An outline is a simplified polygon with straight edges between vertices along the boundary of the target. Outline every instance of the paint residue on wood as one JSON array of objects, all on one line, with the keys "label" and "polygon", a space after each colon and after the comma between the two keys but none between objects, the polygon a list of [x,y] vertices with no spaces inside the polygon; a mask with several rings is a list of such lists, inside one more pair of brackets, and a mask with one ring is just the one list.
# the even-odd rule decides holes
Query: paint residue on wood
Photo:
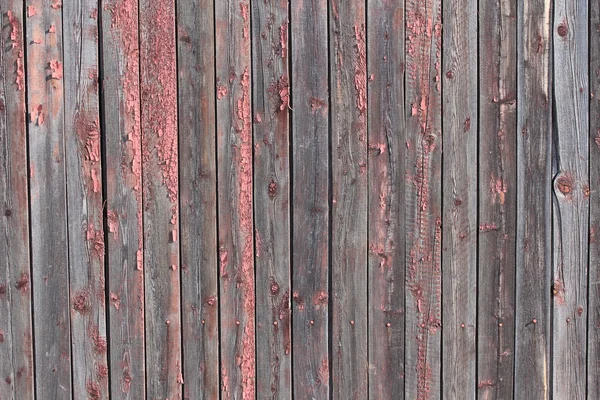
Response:
[{"label": "paint residue on wood", "polygon": [[360,115],[365,114],[367,106],[367,82],[366,59],[365,29],[364,25],[354,27],[357,55],[356,62],[354,66],[354,84],[356,91],[356,106],[359,111]]},{"label": "paint residue on wood", "polygon": [[284,60],[287,56],[287,52],[288,32],[288,24],[287,22],[283,24],[282,24],[280,28],[280,40],[281,52],[281,56]]},{"label": "paint residue on wood", "polygon": [[268,90],[271,95],[278,96],[280,101],[279,111],[286,110],[289,106],[290,91],[289,90],[289,81],[287,75],[282,75],[277,81],[272,83]]}]

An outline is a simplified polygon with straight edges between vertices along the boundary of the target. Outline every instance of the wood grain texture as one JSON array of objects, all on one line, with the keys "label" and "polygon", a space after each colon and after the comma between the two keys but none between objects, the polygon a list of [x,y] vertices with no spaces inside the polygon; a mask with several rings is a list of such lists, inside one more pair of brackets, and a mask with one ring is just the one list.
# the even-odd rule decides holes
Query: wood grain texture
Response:
[{"label": "wood grain texture", "polygon": [[292,345],[294,378],[293,389],[295,397],[325,399],[329,397],[330,385],[330,362],[328,350],[329,290],[329,148],[328,127],[329,123],[328,50],[327,0],[310,1],[299,0],[291,8],[292,103],[294,108],[292,115],[292,237],[293,245],[292,300],[293,320]]},{"label": "wood grain texture", "polygon": [[31,243],[33,270],[32,284],[33,288],[36,394],[38,398],[71,399],[71,356],[69,270],[67,227],[64,119],[63,54],[62,10],[49,0],[31,0],[28,5],[35,8],[36,14],[27,20],[27,70],[29,127]]},{"label": "wood grain texture", "polygon": [[140,60],[143,198],[146,354],[146,385],[148,398],[181,398],[183,380],[182,376],[179,235],[179,208],[177,94],[175,23],[175,0],[144,0],[139,3]]},{"label": "wood grain texture", "polygon": [[405,295],[405,260],[406,255],[404,194],[406,189],[405,171],[406,143],[404,96],[405,31],[404,20],[404,2],[397,0],[389,2],[380,0],[368,3],[367,11],[368,109],[368,279],[369,399],[404,399],[404,361]]},{"label": "wood grain texture", "polygon": [[186,0],[177,2],[178,42],[179,117],[181,235],[183,352],[184,398],[195,399],[219,399],[219,330],[217,273],[218,269],[216,199],[216,161],[215,156],[216,136],[215,125],[216,121],[214,59],[214,1],[194,1]]},{"label": "wood grain texture", "polygon": [[554,132],[552,216],[553,220],[553,281],[552,285],[553,297],[552,374],[554,399],[567,395],[574,398],[586,398],[586,388],[588,265],[589,205],[589,149],[588,132],[589,126],[588,67],[588,4],[585,0],[574,1],[558,1],[554,2],[553,44],[554,70],[555,78],[552,82],[554,87]]},{"label": "wood grain texture", "polygon": [[103,91],[102,96],[105,158],[106,204],[108,235],[106,239],[108,267],[108,297],[110,335],[108,342],[110,354],[111,399],[145,399],[145,351],[142,192],[139,60],[138,19],[138,0],[110,0],[99,10],[102,26],[102,51]]},{"label": "wood grain texture", "polygon": [[105,275],[104,266],[105,244],[104,239],[101,154],[101,138],[103,134],[100,128],[98,80],[98,2],[91,0],[65,2],[62,9],[63,17],[68,23],[63,24],[64,50],[64,94],[65,104],[64,115],[68,215],[69,279],[71,298],[71,334],[73,398],[93,397],[99,399],[109,399],[106,330],[105,289]]},{"label": "wood grain texture", "polygon": [[334,0],[330,3],[330,38],[331,114],[332,221],[331,230],[331,268],[332,324],[331,328],[332,342],[332,386],[334,399],[363,399],[368,397],[367,312],[367,199],[367,71],[365,3]]},{"label": "wood grain texture", "polygon": [[2,29],[0,36],[0,293],[0,365],[0,399],[34,399],[31,301],[32,297],[29,284],[30,266],[28,171],[25,96],[23,1],[10,0],[0,3],[0,17]]},{"label": "wood grain texture", "polygon": [[546,399],[550,397],[550,369],[549,348],[550,342],[551,258],[550,254],[551,236],[551,168],[552,106],[550,96],[550,30],[551,0],[526,0],[518,4],[517,27],[517,52],[518,56],[517,77],[517,252],[515,339],[515,392],[528,399]]},{"label": "wood grain texture", "polygon": [[478,158],[478,136],[477,71],[477,1],[469,0],[464,2],[444,1],[443,6],[444,24],[443,79],[443,144],[444,152],[443,207],[444,211],[443,238],[443,342],[442,397],[472,399],[477,396],[476,387],[477,279],[477,244],[478,230],[486,230],[487,221],[479,221],[485,225],[478,227],[477,202],[477,174],[473,170]]},{"label": "wood grain texture", "polygon": [[479,196],[478,276],[477,319],[478,338],[477,347],[477,393],[481,398],[503,399],[512,398],[514,385],[514,336],[516,220],[516,144],[517,140],[516,109],[516,76],[517,62],[516,0],[505,0],[494,2],[479,0],[480,27],[479,32]]},{"label": "wood grain texture", "polygon": [[287,399],[292,395],[291,347],[290,270],[291,253],[290,232],[290,157],[289,50],[290,46],[289,39],[288,0],[280,0],[269,2],[252,2],[253,98],[254,134],[254,199],[255,233],[256,309],[261,311],[256,314],[257,378],[257,397],[261,399]]},{"label": "wood grain texture", "polygon": [[441,84],[442,40],[442,0],[408,0],[406,4],[405,43],[406,65],[404,111],[406,127],[405,196],[405,247],[406,286],[405,295],[406,328],[405,333],[405,399],[420,399],[441,397],[441,386],[440,382],[442,355],[441,351],[442,285],[441,267],[442,193],[442,89]]},{"label": "wood grain texture", "polygon": [[250,5],[248,0],[238,1],[228,0],[215,3],[216,23],[216,46],[217,98],[221,97],[217,102],[217,130],[219,255],[220,267],[220,285],[221,361],[222,399],[242,399],[246,400],[256,397],[255,368],[256,364],[255,343],[255,299],[253,195],[252,89],[251,76]]}]

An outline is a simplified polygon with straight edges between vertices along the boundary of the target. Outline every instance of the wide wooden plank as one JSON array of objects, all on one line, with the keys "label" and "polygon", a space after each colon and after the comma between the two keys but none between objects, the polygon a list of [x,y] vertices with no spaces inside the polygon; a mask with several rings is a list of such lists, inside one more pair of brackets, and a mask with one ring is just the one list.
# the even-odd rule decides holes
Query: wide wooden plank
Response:
[{"label": "wide wooden plank", "polygon": [[442,278],[441,274],[442,168],[442,92],[441,83],[442,41],[442,0],[408,0],[406,4],[406,36],[405,51],[406,63],[404,111],[406,128],[405,195],[405,251],[406,297],[405,362],[405,399],[437,398],[441,396],[440,378],[442,357],[441,348],[441,296]]},{"label": "wide wooden plank", "polygon": [[142,138],[143,205],[145,298],[146,359],[146,376],[147,398],[176,398],[181,396],[182,374],[180,291],[178,142],[176,54],[175,31],[175,0],[144,0],[139,2],[141,122]]},{"label": "wide wooden plank", "polygon": [[[27,87],[29,126],[31,245],[33,271],[35,366],[36,394],[38,398],[71,399],[71,361],[69,273],[67,227],[64,123],[62,13],[60,2],[49,0],[32,0],[27,4],[36,12],[27,22]],[[28,282],[23,279],[22,284],[26,286]]]},{"label": "wide wooden plank", "polygon": [[514,343],[516,212],[516,143],[517,139],[516,110],[516,13],[517,1],[505,0],[494,2],[479,0],[480,27],[479,32],[479,203],[479,236],[477,318],[478,341],[477,346],[477,395],[483,398],[508,399],[513,397]]},{"label": "wide wooden plank", "polygon": [[[444,24],[443,37],[444,46],[443,57],[443,146],[444,150],[443,165],[443,216],[443,316],[443,339],[442,398],[475,399],[476,389],[477,277],[477,239],[478,235],[477,174],[473,171],[478,161],[478,136],[477,67],[477,29],[477,0],[460,1],[443,1]],[[489,229],[485,225],[478,228],[482,230]]]},{"label": "wide wooden plank", "polygon": [[551,177],[550,161],[551,157],[552,118],[550,92],[550,42],[551,0],[524,0],[517,8],[517,52],[518,56],[517,79],[517,254],[515,336],[515,393],[526,399],[546,399],[550,397],[550,369],[549,348],[550,344],[551,258],[551,205],[550,201]]},{"label": "wide wooden plank", "polygon": [[103,212],[101,153],[100,144],[102,134],[99,117],[98,68],[98,2],[93,0],[67,2],[63,3],[63,19],[70,22],[64,24],[64,81],[65,117],[64,121],[67,181],[69,264],[69,275],[71,299],[71,334],[73,394],[74,398],[84,398],[88,396],[99,399],[108,399],[108,378],[106,328],[104,256],[105,252]]},{"label": "wide wooden plank", "polygon": [[290,161],[289,157],[290,137],[289,70],[289,28],[287,0],[268,2],[252,2],[253,105],[254,125],[253,129],[254,143],[254,209],[255,221],[256,323],[257,368],[256,385],[258,399],[290,399],[292,382],[291,359],[290,267],[291,256],[290,237]]},{"label": "wide wooden plank", "polygon": [[311,1],[297,0],[291,8],[292,103],[294,110],[292,114],[292,240],[293,244],[292,301],[293,305],[292,344],[294,377],[293,382],[293,391],[296,398],[308,398],[325,399],[329,397],[330,363],[328,350],[329,288],[329,151],[328,125],[329,121],[327,0]]},{"label": "wide wooden plank", "polygon": [[139,54],[138,27],[138,0],[109,0],[100,11],[102,23],[102,51],[103,117],[105,155],[106,207],[108,234],[106,239],[108,266],[108,299],[110,336],[108,340],[110,355],[111,399],[145,399],[145,358],[143,245],[142,196],[142,171],[140,113]]},{"label": "wide wooden plank", "polygon": [[26,132],[24,39],[23,22],[23,2],[19,0],[8,0],[0,3],[0,15],[2,30],[0,37],[0,255],[0,361],[0,377],[3,381],[0,385],[0,399],[34,399],[31,302],[29,231],[27,140]]},{"label": "wide wooden plank", "polygon": [[390,1],[377,0],[368,3],[367,12],[368,108],[368,291],[368,313],[369,399],[403,399],[405,380],[404,362],[405,294],[405,224],[404,195],[406,188],[405,170],[406,146],[404,95],[405,32],[404,17],[404,2],[399,0]]},{"label": "wide wooden plank", "polygon": [[367,115],[367,65],[365,3],[331,0],[330,5],[330,42],[331,110],[331,165],[332,181],[331,268],[332,324],[331,328],[332,354],[332,391],[334,399],[363,399],[368,397],[367,318]]},{"label": "wide wooden plank", "polygon": [[256,364],[255,341],[254,227],[253,222],[253,165],[252,110],[250,20],[250,5],[248,0],[238,1],[229,0],[215,2],[216,33],[217,117],[218,203],[218,237],[220,269],[220,295],[221,361],[222,399],[250,399],[255,397],[255,368]]},{"label": "wide wooden plank", "polygon": [[183,352],[184,398],[195,399],[219,399],[219,334],[217,273],[218,269],[216,202],[216,166],[215,151],[216,141],[214,57],[214,5],[212,0],[185,0],[177,2],[178,43],[179,118],[181,234]]},{"label": "wide wooden plank", "polygon": [[554,3],[553,44],[553,65],[555,77],[552,82],[554,89],[554,124],[556,131],[553,136],[554,144],[552,216],[553,222],[552,250],[553,272],[552,290],[553,294],[552,375],[552,386],[554,398],[560,398],[568,394],[572,398],[585,398],[586,394],[588,266],[589,202],[589,147],[588,130],[589,126],[588,67],[588,2],[584,0],[570,1],[558,1]]}]

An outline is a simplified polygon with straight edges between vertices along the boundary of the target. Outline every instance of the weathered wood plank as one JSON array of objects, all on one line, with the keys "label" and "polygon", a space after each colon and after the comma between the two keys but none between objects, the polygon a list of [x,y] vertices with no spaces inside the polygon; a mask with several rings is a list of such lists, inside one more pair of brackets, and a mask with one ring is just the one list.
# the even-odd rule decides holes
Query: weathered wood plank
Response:
[{"label": "weathered wood plank", "polygon": [[23,10],[23,2],[19,0],[10,0],[0,3],[0,18],[2,30],[0,34],[0,236],[0,361],[0,399],[34,399],[32,336],[31,293],[29,284],[30,268],[27,148],[25,94]]},{"label": "weathered wood plank", "polygon": [[443,37],[444,46],[443,57],[444,84],[443,91],[443,146],[444,150],[443,165],[443,210],[443,316],[442,397],[472,399],[476,397],[476,389],[477,275],[477,238],[478,234],[477,217],[477,175],[474,171],[478,161],[478,141],[477,66],[477,0],[470,0],[461,2],[447,1],[443,3],[444,26]]},{"label": "weathered wood plank", "polygon": [[256,273],[256,324],[257,366],[257,397],[263,399],[286,399],[291,397],[292,372],[291,367],[290,259],[290,170],[289,149],[290,145],[289,100],[289,41],[288,0],[280,0],[271,2],[252,2],[253,88],[254,124],[253,131],[255,147],[254,162],[255,265]]},{"label": "weathered wood plank", "polygon": [[182,375],[180,291],[178,156],[177,89],[175,27],[175,0],[144,0],[139,2],[141,103],[144,249],[146,356],[146,385],[148,398],[176,398],[181,396]]},{"label": "weathered wood plank", "polygon": [[217,273],[218,269],[216,203],[216,190],[215,127],[216,121],[214,63],[214,5],[212,0],[185,0],[177,2],[178,46],[180,176],[182,292],[184,375],[184,398],[195,399],[219,399],[219,330]]},{"label": "weathered wood plank", "polygon": [[295,397],[325,399],[329,397],[329,379],[330,363],[328,351],[329,334],[328,330],[329,308],[329,151],[328,128],[329,121],[328,64],[328,43],[327,0],[309,1],[300,0],[295,2],[291,8],[292,101],[294,109],[292,116],[292,228],[293,250],[292,292],[293,314],[292,335],[293,369],[294,373],[293,390]]},{"label": "weathered wood plank", "polygon": [[401,0],[387,1],[378,0],[369,3],[367,8],[368,90],[368,285],[369,300],[368,309],[369,399],[404,399],[404,392],[405,264],[405,222],[404,195],[406,188],[405,171],[406,145],[404,94],[405,33],[404,4]]},{"label": "weathered wood plank", "polygon": [[331,228],[332,323],[331,327],[332,343],[332,387],[334,399],[368,399],[367,313],[367,128],[367,65],[365,3],[331,0],[330,5],[330,39],[331,113],[332,222]]},{"label": "weathered wood plank", "polygon": [[221,360],[222,398],[247,399],[255,398],[255,367],[256,363],[255,344],[255,309],[253,203],[253,164],[252,113],[250,19],[250,5],[248,0],[236,1],[228,0],[215,2],[216,24],[216,52],[217,92],[217,128],[219,256],[220,260],[220,286]]},{"label": "weathered wood plank", "polygon": [[503,0],[496,2],[479,0],[480,27],[479,32],[479,179],[479,211],[478,304],[477,383],[478,395],[483,398],[506,399],[513,397],[515,280],[516,218],[516,137],[517,133],[516,116],[516,12],[517,2],[513,0]]},{"label": "weathered wood plank", "polygon": [[551,171],[550,167],[552,106],[550,102],[550,40],[551,0],[524,0],[517,8],[517,52],[518,56],[517,77],[517,251],[515,339],[515,390],[522,398],[535,399],[546,399],[550,397],[550,368],[549,349],[550,343],[551,259],[550,255],[551,233],[551,205],[550,201]]},{"label": "weathered wood plank", "polygon": [[589,202],[589,150],[588,143],[589,113],[588,80],[588,2],[584,0],[554,2],[553,49],[553,78],[555,105],[554,125],[557,130],[554,134],[552,215],[553,221],[552,251],[553,269],[553,296],[552,387],[554,397],[586,398],[586,388],[588,266]]},{"label": "weathered wood plank", "polygon": [[69,275],[71,299],[71,335],[73,394],[74,398],[87,398],[108,399],[108,371],[107,358],[104,261],[105,245],[104,239],[101,154],[100,143],[102,135],[99,118],[98,70],[98,2],[93,0],[64,2],[63,7],[63,19],[68,22],[63,25],[64,45],[64,93],[65,105],[64,114],[68,215]]},{"label": "weathered wood plank", "polygon": [[145,399],[145,363],[143,237],[142,204],[142,173],[140,112],[139,52],[138,29],[138,0],[109,0],[100,11],[102,21],[103,117],[105,153],[106,205],[108,231],[107,244],[109,300],[108,298],[110,335],[108,342],[110,354],[111,399]]},{"label": "weathered wood plank", "polygon": [[34,317],[36,393],[38,398],[71,399],[71,362],[68,249],[67,232],[66,190],[63,87],[62,70],[63,63],[62,10],[59,2],[51,0],[31,0],[27,5],[35,10],[35,14],[27,22],[27,69],[29,129],[31,237],[33,272]]},{"label": "weathered wood plank", "polygon": [[405,344],[405,399],[415,399],[436,398],[441,396],[440,378],[442,357],[441,350],[441,242],[442,194],[441,190],[442,158],[442,101],[441,97],[442,7],[441,0],[408,0],[406,4],[406,34],[405,55],[406,59],[405,96],[406,154],[405,171],[406,176],[405,193],[406,224],[405,245],[406,290],[405,311],[406,315]]}]

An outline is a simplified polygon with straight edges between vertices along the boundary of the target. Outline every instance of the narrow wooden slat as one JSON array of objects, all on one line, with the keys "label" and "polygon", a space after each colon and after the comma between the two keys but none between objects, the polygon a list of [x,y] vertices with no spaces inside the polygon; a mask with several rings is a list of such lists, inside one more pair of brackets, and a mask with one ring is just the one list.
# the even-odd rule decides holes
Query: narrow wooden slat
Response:
[{"label": "narrow wooden slat", "polygon": [[217,104],[218,209],[220,278],[221,367],[222,399],[250,399],[255,397],[255,311],[253,197],[252,99],[251,80],[250,5],[248,0],[236,1],[229,0],[215,2],[216,26],[216,44]]},{"label": "narrow wooden slat", "polygon": [[328,129],[329,120],[328,67],[327,0],[314,1],[298,0],[291,6],[292,105],[294,109],[292,115],[292,257],[293,261],[292,284],[293,321],[292,325],[293,381],[293,391],[295,398],[308,398],[325,399],[329,397],[329,378],[330,362],[328,352],[329,286],[329,152]]},{"label": "narrow wooden slat", "polygon": [[280,0],[269,2],[252,2],[253,99],[254,109],[254,195],[256,294],[257,396],[261,399],[288,399],[291,395],[291,324],[290,301],[290,223],[289,134],[289,41],[288,0]]},{"label": "narrow wooden slat", "polygon": [[27,149],[25,95],[25,78],[23,16],[23,2],[18,0],[10,0],[0,3],[0,17],[2,29],[0,40],[0,253],[0,358],[0,399],[34,399],[31,300],[31,292],[29,284],[30,269]]},{"label": "narrow wooden slat", "polygon": [[216,192],[215,126],[214,29],[214,6],[212,0],[185,0],[177,2],[178,45],[179,113],[181,236],[183,337],[184,371],[184,398],[195,399],[219,399],[219,354],[217,265]]},{"label": "narrow wooden slat", "polygon": [[103,118],[105,152],[106,206],[108,231],[107,244],[109,299],[108,297],[110,335],[108,342],[110,354],[111,399],[145,398],[144,296],[142,194],[139,65],[138,16],[138,0],[109,0],[99,12],[102,20]]},{"label": "narrow wooden slat", "polygon": [[332,220],[331,230],[332,252],[332,324],[331,328],[332,342],[332,386],[334,399],[364,399],[368,397],[367,312],[367,108],[367,64],[365,3],[331,0],[330,5],[330,38],[331,114]]},{"label": "narrow wooden slat", "polygon": [[65,137],[68,215],[69,273],[71,300],[71,333],[73,396],[77,398],[93,397],[99,399],[109,399],[106,332],[104,257],[105,250],[103,217],[102,178],[100,141],[103,133],[100,129],[98,81],[98,2],[93,0],[65,2],[63,6],[64,30],[64,59]]},{"label": "narrow wooden slat", "polygon": [[180,288],[179,230],[177,87],[175,28],[175,0],[144,0],[139,2],[140,57],[143,200],[145,299],[146,358],[147,363],[146,374],[147,398],[175,398],[181,395],[182,389]]},{"label": "narrow wooden slat", "polygon": [[517,251],[515,339],[515,391],[520,397],[530,399],[546,399],[550,397],[550,370],[549,347],[550,343],[551,259],[550,254],[551,234],[551,205],[550,201],[551,177],[550,167],[552,106],[550,102],[550,32],[551,0],[525,0],[518,4],[517,27],[518,46],[517,89]]},{"label": "narrow wooden slat", "polygon": [[405,266],[405,213],[404,209],[406,140],[404,98],[405,26],[403,1],[398,0],[390,1],[377,0],[368,3],[367,13],[368,107],[368,282],[369,303],[368,307],[369,369],[369,399],[404,399],[404,390]]},{"label": "narrow wooden slat", "polygon": [[587,311],[589,208],[589,150],[588,143],[589,113],[588,80],[588,1],[554,1],[553,49],[555,114],[553,123],[557,130],[554,135],[553,190],[553,241],[552,245],[553,277],[552,289],[553,295],[552,386],[554,398],[561,398],[567,394],[572,398],[586,398]]},{"label": "narrow wooden slat", "polygon": [[480,27],[479,32],[479,164],[479,217],[478,298],[477,388],[479,397],[501,399],[513,398],[514,339],[516,220],[516,137],[517,133],[516,116],[516,0],[505,0],[494,2],[479,0]]},{"label": "narrow wooden slat", "polygon": [[441,350],[441,246],[442,196],[441,192],[442,144],[441,97],[442,7],[441,0],[407,0],[406,5],[406,34],[405,55],[406,59],[405,118],[406,129],[405,194],[406,225],[405,244],[406,296],[405,363],[405,399],[439,398],[441,394],[440,378],[442,357]]}]

